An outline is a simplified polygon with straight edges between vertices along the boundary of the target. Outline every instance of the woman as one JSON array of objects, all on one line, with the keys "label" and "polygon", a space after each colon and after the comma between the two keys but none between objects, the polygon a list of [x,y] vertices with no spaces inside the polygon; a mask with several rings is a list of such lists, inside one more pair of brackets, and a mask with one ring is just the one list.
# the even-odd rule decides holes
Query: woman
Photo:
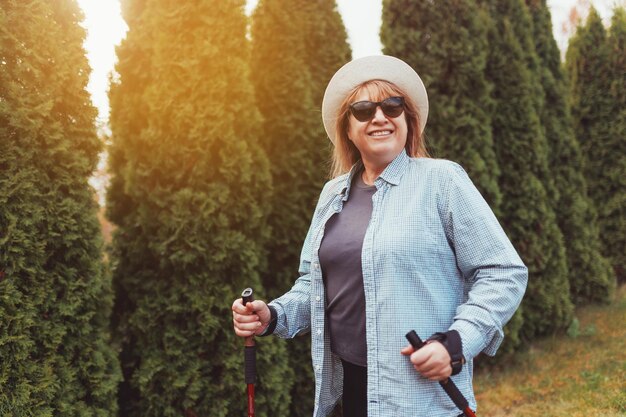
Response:
[{"label": "woman", "polygon": [[[321,193],[301,254],[300,277],[289,292],[268,304],[258,300],[244,307],[238,299],[232,304],[235,333],[240,337],[274,334],[287,339],[310,330],[312,342],[312,359],[316,382],[314,417],[327,416],[343,394],[344,417],[457,416],[459,412],[437,382],[451,376],[474,410],[477,406],[472,390],[472,359],[481,352],[494,355],[503,338],[503,327],[519,305],[527,283],[527,270],[489,208],[463,169],[453,162],[428,158],[422,135],[428,112],[427,94],[420,78],[408,64],[389,55],[361,58],[344,65],[329,82],[322,107],[324,126],[334,146],[333,176]],[[406,343],[405,334],[413,329],[423,336],[434,335],[424,348],[415,351]]]}]

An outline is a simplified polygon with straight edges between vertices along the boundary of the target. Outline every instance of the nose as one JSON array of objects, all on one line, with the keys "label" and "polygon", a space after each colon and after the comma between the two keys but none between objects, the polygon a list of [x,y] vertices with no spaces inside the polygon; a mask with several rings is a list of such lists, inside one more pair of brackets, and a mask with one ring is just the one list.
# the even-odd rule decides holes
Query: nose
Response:
[{"label": "nose", "polygon": [[383,111],[382,110],[381,106],[377,106],[376,109],[372,122],[383,122],[387,121],[387,119]]}]

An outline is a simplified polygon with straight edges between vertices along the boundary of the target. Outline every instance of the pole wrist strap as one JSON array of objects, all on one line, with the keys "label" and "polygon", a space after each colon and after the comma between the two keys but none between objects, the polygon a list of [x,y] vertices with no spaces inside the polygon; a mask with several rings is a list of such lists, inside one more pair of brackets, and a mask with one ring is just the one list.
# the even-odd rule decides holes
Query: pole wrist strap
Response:
[{"label": "pole wrist strap", "polygon": [[463,364],[466,362],[464,356],[463,357],[462,342],[459,333],[455,330],[451,330],[446,332],[437,332],[427,339],[427,341],[437,341],[445,347],[451,358],[452,375],[455,375],[461,372]]},{"label": "pole wrist strap", "polygon": [[274,331],[276,327],[277,323],[277,312],[274,306],[268,305],[269,310],[271,315],[270,322],[268,326],[262,333],[258,335],[262,337],[271,335]]}]

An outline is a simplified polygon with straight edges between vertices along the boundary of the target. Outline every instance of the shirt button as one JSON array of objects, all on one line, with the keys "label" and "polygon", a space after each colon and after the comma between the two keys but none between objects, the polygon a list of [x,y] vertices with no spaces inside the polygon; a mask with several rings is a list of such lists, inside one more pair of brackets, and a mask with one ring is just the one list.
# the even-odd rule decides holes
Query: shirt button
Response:
[{"label": "shirt button", "polygon": [[321,297],[320,296],[316,296],[316,301],[320,301],[321,299]]},{"label": "shirt button", "polygon": [[315,368],[316,371],[319,371],[320,369],[320,365],[316,365]]},{"label": "shirt button", "polygon": [[315,270],[318,270],[319,269],[319,265],[318,263],[314,263],[313,266]]},{"label": "shirt button", "polygon": [[317,332],[318,335],[321,335],[322,331],[321,329],[318,329]]}]

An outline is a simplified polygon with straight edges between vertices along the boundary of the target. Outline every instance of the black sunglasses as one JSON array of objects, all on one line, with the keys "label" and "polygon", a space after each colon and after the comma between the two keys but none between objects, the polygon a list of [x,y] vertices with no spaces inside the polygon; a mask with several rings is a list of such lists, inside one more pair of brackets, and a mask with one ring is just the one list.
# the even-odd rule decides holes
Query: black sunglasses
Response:
[{"label": "black sunglasses", "polygon": [[403,97],[390,97],[380,102],[364,101],[360,101],[350,105],[350,110],[352,114],[358,121],[363,122],[371,120],[375,115],[377,107],[380,106],[384,114],[388,117],[394,118],[399,116],[403,113],[405,104]]}]

